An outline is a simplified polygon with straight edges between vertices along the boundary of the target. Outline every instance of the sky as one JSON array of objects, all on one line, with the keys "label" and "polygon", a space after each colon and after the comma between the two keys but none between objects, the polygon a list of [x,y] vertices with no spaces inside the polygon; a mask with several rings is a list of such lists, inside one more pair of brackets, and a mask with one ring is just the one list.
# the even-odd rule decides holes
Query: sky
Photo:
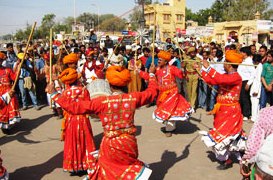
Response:
[{"label": "sky", "polygon": [[[136,5],[134,0],[0,0],[0,36],[7,34],[12,34],[16,33],[16,30],[25,28],[27,23],[31,25],[36,21],[39,26],[43,16],[46,14],[52,13],[56,15],[56,20],[60,21],[66,17],[70,16],[74,17],[74,1],[75,3],[75,12],[76,16],[80,15],[81,13],[86,12],[104,14],[114,14],[119,16],[132,9]],[[214,0],[186,0],[186,6],[191,9],[195,12],[199,10],[210,7]],[[165,2],[164,0],[160,0],[160,2]]]}]

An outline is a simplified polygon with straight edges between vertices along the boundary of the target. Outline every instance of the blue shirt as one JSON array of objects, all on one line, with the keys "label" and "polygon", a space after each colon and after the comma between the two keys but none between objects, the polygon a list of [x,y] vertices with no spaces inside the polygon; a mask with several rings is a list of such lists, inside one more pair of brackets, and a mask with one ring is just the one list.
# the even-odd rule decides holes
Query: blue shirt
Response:
[{"label": "blue shirt", "polygon": [[[149,56],[146,62],[145,67],[145,68],[149,69],[151,65],[152,61],[152,56]],[[154,58],[154,65],[157,66],[158,64],[158,58],[156,55]]]},{"label": "blue shirt", "polygon": [[[19,78],[23,78],[28,77],[30,76],[30,72],[24,68],[21,68],[20,74]],[[32,66],[30,61],[29,60],[25,60],[25,62],[23,63],[25,63],[27,67],[32,68],[34,67]]]},{"label": "blue shirt", "polygon": [[39,58],[36,62],[36,68],[40,71],[43,67],[44,69],[45,64],[44,60],[40,58],[40,60]]},{"label": "blue shirt", "polygon": [[5,62],[6,62],[5,66],[8,68],[12,68],[14,64],[17,60],[16,54],[15,53],[11,53],[7,52],[7,58]]}]

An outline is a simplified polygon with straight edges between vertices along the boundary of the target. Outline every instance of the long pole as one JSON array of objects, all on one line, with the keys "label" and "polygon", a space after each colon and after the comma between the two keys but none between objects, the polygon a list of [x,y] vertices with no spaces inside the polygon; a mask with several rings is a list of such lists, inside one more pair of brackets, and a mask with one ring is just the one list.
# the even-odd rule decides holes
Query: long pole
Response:
[{"label": "long pole", "polygon": [[[254,67],[259,65],[245,64],[238,63],[224,62],[210,62],[210,64],[226,64],[233,65],[248,66],[254,66]],[[202,62],[199,62],[195,60],[185,60],[182,62],[192,62],[201,63],[202,65]]]},{"label": "long pole", "polygon": [[[96,4],[91,4],[91,5],[96,7],[97,9],[97,17],[98,15],[97,19],[98,23],[97,28],[97,32],[99,32],[99,6]],[[93,28],[94,28],[94,27],[93,26]]]},{"label": "long pole", "polygon": [[[49,73],[50,77],[50,81],[48,82],[52,83],[52,28],[50,28],[50,75]],[[52,99],[50,99],[50,108],[52,108]]]},{"label": "long pole", "polygon": [[[137,56],[137,48],[135,51],[134,65],[134,74],[136,74],[137,64],[138,57]],[[136,36],[135,42],[137,45],[137,38]]]},{"label": "long pole", "polygon": [[155,51],[155,37],[156,23],[156,12],[154,8],[154,24],[153,35],[152,44],[153,42],[152,51],[152,65],[154,65],[154,61]]},{"label": "long pole", "polygon": [[24,51],[23,57],[21,61],[17,70],[16,79],[15,77],[14,83],[11,89],[12,90],[14,90],[16,85],[17,84],[21,69],[22,65],[24,62],[26,56],[27,50],[28,52],[29,45],[33,35],[35,27],[36,27],[37,22],[33,22],[35,23],[33,25],[29,36],[28,39],[25,50]]},{"label": "long pole", "polygon": [[52,81],[52,28],[50,28],[50,84]]}]

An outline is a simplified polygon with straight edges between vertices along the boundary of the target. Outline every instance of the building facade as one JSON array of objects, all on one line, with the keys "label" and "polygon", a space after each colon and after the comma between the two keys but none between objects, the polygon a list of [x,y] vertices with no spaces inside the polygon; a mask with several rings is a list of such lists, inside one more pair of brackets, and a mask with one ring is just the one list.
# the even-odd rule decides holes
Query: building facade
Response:
[{"label": "building facade", "polygon": [[255,18],[254,20],[238,21],[234,21],[224,22],[214,23],[214,37],[218,43],[225,41],[229,38],[231,38],[238,42],[242,44],[250,45],[254,41],[258,42],[258,43],[266,45],[271,44],[273,36],[273,30],[272,32],[273,27],[273,23],[269,20],[260,20],[260,14],[256,12]]},{"label": "building facade", "polygon": [[185,29],[185,0],[169,0],[165,2],[167,3],[159,4],[153,4],[145,6],[144,11],[145,18],[146,24],[146,28],[153,30],[155,27],[156,31],[157,39],[163,41],[167,38],[172,38],[177,33],[181,33],[186,30]]}]

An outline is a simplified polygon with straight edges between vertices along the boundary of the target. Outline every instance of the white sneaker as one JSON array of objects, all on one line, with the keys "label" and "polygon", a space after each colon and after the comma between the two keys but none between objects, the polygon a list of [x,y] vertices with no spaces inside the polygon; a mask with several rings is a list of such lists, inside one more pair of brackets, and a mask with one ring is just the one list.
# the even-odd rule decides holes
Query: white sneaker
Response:
[{"label": "white sneaker", "polygon": [[245,121],[248,121],[248,118],[247,117],[243,117],[244,122]]}]

